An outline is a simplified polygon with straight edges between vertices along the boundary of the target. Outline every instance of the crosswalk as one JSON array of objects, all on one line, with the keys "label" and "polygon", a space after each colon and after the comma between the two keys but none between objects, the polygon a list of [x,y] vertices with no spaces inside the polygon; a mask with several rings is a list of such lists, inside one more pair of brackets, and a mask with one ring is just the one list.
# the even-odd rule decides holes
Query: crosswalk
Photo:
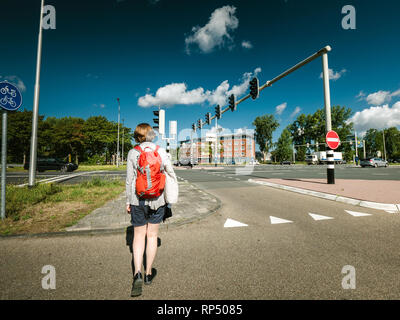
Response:
[{"label": "crosswalk", "polygon": [[[250,226],[248,224],[229,218],[225,221],[224,228],[229,228],[246,227]],[[269,221],[271,225],[273,225],[295,223],[295,221],[293,221],[274,216],[269,216]],[[309,212],[308,215],[311,218],[315,221],[331,220],[335,219],[332,217],[326,216],[319,214]],[[372,214],[362,212],[358,212],[349,210],[344,210],[344,212],[352,216],[357,218],[359,217],[363,217],[372,216]]]}]

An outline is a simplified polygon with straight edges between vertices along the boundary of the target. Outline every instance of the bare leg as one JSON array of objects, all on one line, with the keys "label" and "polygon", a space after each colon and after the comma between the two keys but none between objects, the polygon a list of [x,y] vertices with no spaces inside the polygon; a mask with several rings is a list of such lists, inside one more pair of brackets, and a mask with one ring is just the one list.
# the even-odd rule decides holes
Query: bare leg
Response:
[{"label": "bare leg", "polygon": [[141,271],[141,267],[143,262],[143,257],[145,245],[146,229],[146,224],[145,226],[135,227],[134,230],[133,248],[134,262],[135,270],[134,274],[135,274],[140,271]]},{"label": "bare leg", "polygon": [[157,239],[159,224],[154,224],[148,223],[147,226],[147,236],[146,257],[147,263],[146,270],[146,274],[149,275],[151,274],[152,266],[153,263],[156,255],[157,249]]}]

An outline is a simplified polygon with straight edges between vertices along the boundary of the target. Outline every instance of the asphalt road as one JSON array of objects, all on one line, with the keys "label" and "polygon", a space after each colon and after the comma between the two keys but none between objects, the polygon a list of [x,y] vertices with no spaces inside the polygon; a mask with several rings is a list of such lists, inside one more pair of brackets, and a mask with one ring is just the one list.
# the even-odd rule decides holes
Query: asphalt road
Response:
[{"label": "asphalt road", "polygon": [[[246,180],[250,178],[308,178],[326,178],[326,166],[320,165],[311,166],[301,165],[256,165],[258,166],[238,167],[213,167],[211,171],[217,174],[225,174],[233,179]],[[335,165],[335,178],[340,179],[383,180],[400,180],[400,166],[391,166],[387,168],[364,168],[345,165]],[[60,173],[59,171],[47,171],[44,173],[38,173],[36,177],[39,180],[53,178],[59,176],[71,177],[58,183],[73,184],[88,180],[94,177],[121,178],[125,178],[127,172],[121,171],[87,172],[83,175],[72,178],[77,172]],[[11,172],[7,174],[7,183],[12,184],[20,184],[28,182],[28,172]],[[186,169],[182,175],[183,177],[191,171]]]},{"label": "asphalt road", "polygon": [[[165,228],[161,233],[162,245],[159,249],[155,264],[158,274],[152,285],[144,287],[143,295],[137,299],[358,299],[400,299],[399,240],[400,215],[367,209],[248,183],[245,176],[233,177],[231,171],[223,169],[223,173],[195,170],[177,170],[177,175],[219,197],[224,205],[217,213],[203,220],[175,228]],[[0,240],[0,299],[129,299],[132,276],[130,268],[130,253],[125,245],[125,234],[111,234],[32,238],[9,238]],[[44,290],[41,286],[42,277],[41,270],[44,265],[54,265],[56,272],[56,290]],[[355,272],[355,289],[344,289],[342,283],[349,283],[342,272],[344,266],[351,266]],[[231,229],[223,227],[227,222],[232,220],[248,225]],[[309,213],[331,218],[324,220],[314,220]],[[354,216],[345,210],[369,214],[364,216]],[[291,223],[273,224],[284,219]]]},{"label": "asphalt road", "polygon": [[[56,183],[67,184],[74,184],[89,180],[95,177],[100,177],[113,179],[114,178],[118,178],[125,179],[126,175],[126,171],[103,171],[101,172],[95,172],[91,171],[83,172],[85,171],[77,172],[70,172],[62,173],[58,171],[47,171],[43,173],[38,173],[36,176],[36,181],[44,180],[48,179],[65,177],[65,179],[59,181]],[[28,182],[28,172],[7,172],[7,184],[23,184]],[[80,174],[77,176],[75,175]]]}]

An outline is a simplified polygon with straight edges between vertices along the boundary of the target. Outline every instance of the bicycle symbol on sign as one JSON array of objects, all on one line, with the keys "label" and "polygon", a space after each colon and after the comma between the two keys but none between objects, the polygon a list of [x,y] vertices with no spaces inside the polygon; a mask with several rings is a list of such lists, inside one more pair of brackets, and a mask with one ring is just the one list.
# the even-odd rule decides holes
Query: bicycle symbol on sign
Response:
[{"label": "bicycle symbol on sign", "polygon": [[5,86],[5,87],[0,89],[0,93],[4,95],[9,94],[14,98],[16,97],[16,91],[12,89],[11,90],[7,87],[9,86]]},{"label": "bicycle symbol on sign", "polygon": [[2,82],[1,84],[0,82],[0,106],[6,109],[7,110],[14,110],[18,108],[21,104],[21,96],[18,90],[15,86],[11,84],[6,82]]}]

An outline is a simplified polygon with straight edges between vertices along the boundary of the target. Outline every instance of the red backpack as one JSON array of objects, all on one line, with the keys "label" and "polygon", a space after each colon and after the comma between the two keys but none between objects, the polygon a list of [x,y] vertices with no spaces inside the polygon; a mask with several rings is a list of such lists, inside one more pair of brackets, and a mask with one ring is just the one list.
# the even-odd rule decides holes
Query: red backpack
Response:
[{"label": "red backpack", "polygon": [[138,151],[139,155],[137,165],[136,193],[139,198],[146,199],[158,198],[162,193],[165,187],[165,174],[161,171],[161,167],[162,161],[160,156],[158,152],[159,147],[158,145],[154,151],[149,147],[144,148],[147,149],[151,149],[151,151],[147,152],[138,145],[134,149]]}]

